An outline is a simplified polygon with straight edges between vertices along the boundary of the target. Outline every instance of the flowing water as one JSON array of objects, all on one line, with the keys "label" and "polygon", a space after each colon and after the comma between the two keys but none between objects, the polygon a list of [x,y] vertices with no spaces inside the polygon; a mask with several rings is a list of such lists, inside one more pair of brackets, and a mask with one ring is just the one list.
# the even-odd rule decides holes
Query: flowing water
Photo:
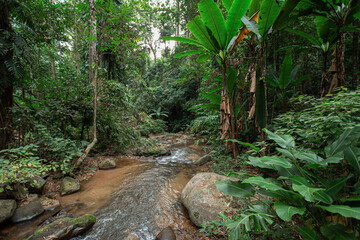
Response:
[{"label": "flowing water", "polygon": [[153,240],[158,232],[165,227],[170,226],[178,232],[176,233],[196,234],[196,228],[192,226],[187,217],[184,209],[180,202],[181,191],[196,170],[190,159],[202,154],[198,151],[185,146],[179,146],[172,149],[172,155],[154,158],[149,158],[141,160],[127,159],[118,159],[119,168],[113,170],[101,171],[86,183],[82,192],[64,197],[60,199],[63,205],[71,204],[72,202],[76,202],[78,206],[74,212],[76,216],[85,213],[93,212],[97,218],[97,222],[90,231],[85,235],[76,239],[130,239]]},{"label": "flowing water", "polygon": [[[62,207],[75,216],[91,213],[97,217],[97,222],[86,235],[76,237],[76,239],[97,240],[119,239],[130,240],[153,240],[162,229],[170,226],[174,229],[178,239],[200,239],[198,230],[190,221],[184,208],[180,202],[181,191],[189,180],[199,170],[192,162],[204,154],[198,146],[184,144],[172,147],[171,156],[141,159],[116,157],[117,168],[110,170],[99,170],[92,178],[81,184],[81,191],[67,196],[59,197]],[[1,237],[4,232],[0,233],[0,239],[20,239],[20,237],[36,229],[39,224],[45,220],[37,219],[35,220],[9,226],[5,232],[6,238]]]}]

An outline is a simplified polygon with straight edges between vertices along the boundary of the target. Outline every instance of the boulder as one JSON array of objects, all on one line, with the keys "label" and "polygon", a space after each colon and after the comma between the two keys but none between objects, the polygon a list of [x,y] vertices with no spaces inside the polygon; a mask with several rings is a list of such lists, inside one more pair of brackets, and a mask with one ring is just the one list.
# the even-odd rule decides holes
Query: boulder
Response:
[{"label": "boulder", "polygon": [[17,205],[15,200],[11,199],[7,200],[0,200],[0,224],[1,224],[7,220],[11,218],[15,210]]},{"label": "boulder", "polygon": [[114,160],[107,158],[106,158],[100,162],[99,165],[99,169],[103,170],[116,168],[116,162]]},{"label": "boulder", "polygon": [[207,172],[196,174],[187,184],[183,190],[181,196],[181,201],[188,211],[190,217],[192,221],[196,226],[200,227],[209,223],[214,220],[218,220],[218,212],[224,212],[230,205],[233,198],[224,194],[219,191],[214,183],[218,181],[228,180],[229,178],[224,176],[213,173]]},{"label": "boulder", "polygon": [[47,197],[44,197],[44,196],[40,198],[40,202],[42,205],[45,211],[54,211],[56,209],[60,208],[60,201],[56,199],[52,199]]},{"label": "boulder", "polygon": [[168,227],[164,229],[157,235],[155,240],[176,240],[176,237],[171,227]]},{"label": "boulder", "polygon": [[35,231],[33,234],[26,238],[28,240],[33,240],[54,239],[61,240],[70,239],[84,233],[90,229],[94,225],[96,221],[96,217],[90,214],[86,214],[77,218],[64,217],[57,219],[53,222],[46,225]]},{"label": "boulder", "polygon": [[65,177],[62,181],[61,190],[61,195],[67,195],[76,192],[80,190],[80,186],[79,182],[78,182],[73,178],[69,177]]},{"label": "boulder", "polygon": [[29,190],[31,192],[41,194],[46,183],[46,181],[42,178],[38,176],[33,176],[35,177],[30,178],[26,186]]},{"label": "boulder", "polygon": [[16,209],[11,219],[13,221],[12,222],[16,223],[29,220],[34,218],[38,216],[44,212],[44,209],[39,201],[32,201],[34,202],[30,202]]},{"label": "boulder", "polygon": [[193,163],[196,165],[202,165],[212,160],[211,155],[210,157],[210,153],[208,154],[207,154],[198,159]]}]

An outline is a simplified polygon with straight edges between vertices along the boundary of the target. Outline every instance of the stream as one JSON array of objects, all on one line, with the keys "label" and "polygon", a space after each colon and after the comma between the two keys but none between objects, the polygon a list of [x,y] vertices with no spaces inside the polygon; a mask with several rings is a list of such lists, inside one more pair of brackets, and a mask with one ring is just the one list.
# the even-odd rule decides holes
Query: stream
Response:
[{"label": "stream", "polygon": [[[191,222],[184,207],[180,201],[182,190],[194,174],[201,170],[192,163],[204,154],[200,147],[183,142],[171,146],[171,156],[139,158],[112,157],[116,160],[117,168],[109,170],[100,170],[92,177],[86,181],[82,182],[80,191],[69,195],[57,197],[65,211],[75,216],[79,216],[88,213],[94,214],[97,219],[96,223],[88,233],[73,239],[100,240],[116,239],[127,240],[154,240],[156,235],[164,228],[171,226],[178,240],[193,239],[199,239],[203,236]],[[47,212],[33,220],[15,224],[10,224],[0,232],[0,239],[21,239],[36,229],[47,218],[51,216],[52,212]],[[168,139],[162,143],[169,144],[174,141]]]},{"label": "stream", "polygon": [[181,191],[197,170],[191,159],[203,154],[197,148],[184,145],[173,147],[171,155],[154,158],[138,159],[117,159],[118,169],[99,171],[96,175],[82,185],[82,190],[78,193],[63,197],[59,199],[64,207],[73,206],[72,213],[77,216],[86,213],[93,213],[97,218],[96,225],[84,236],[77,237],[76,239],[130,239],[153,240],[159,231],[169,226],[175,230],[175,235],[181,235],[183,239],[192,239],[184,236],[193,236],[197,234],[197,230],[191,223],[184,208],[180,202]]}]

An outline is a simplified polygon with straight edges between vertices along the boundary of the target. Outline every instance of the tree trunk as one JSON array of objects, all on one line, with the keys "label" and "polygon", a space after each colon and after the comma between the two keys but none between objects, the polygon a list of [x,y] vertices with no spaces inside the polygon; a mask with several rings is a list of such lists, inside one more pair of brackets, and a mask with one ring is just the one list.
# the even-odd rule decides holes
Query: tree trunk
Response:
[{"label": "tree trunk", "polygon": [[94,91],[93,102],[93,141],[87,147],[85,151],[75,163],[75,167],[78,167],[80,165],[97,142],[96,120],[97,108],[97,68],[98,68],[97,64],[97,60],[96,41],[97,40],[96,33],[96,12],[94,0],[88,0],[90,13],[90,17],[89,21],[90,31],[89,54],[89,81],[93,86]]},{"label": "tree trunk", "polygon": [[[352,70],[353,68],[352,77],[352,81],[353,89],[357,89],[356,88],[358,85],[358,76],[357,72],[359,71],[359,34],[358,32],[354,32],[353,35],[353,53]],[[359,21],[357,20],[355,20],[353,24],[355,27],[357,26]]]},{"label": "tree trunk", "polygon": [[343,31],[344,30],[340,29],[338,31],[339,41],[335,51],[336,51],[335,57],[336,59],[336,72],[332,80],[330,88],[328,94],[332,94],[337,87],[344,86],[345,84],[346,72],[345,74],[344,55],[344,36]]},{"label": "tree trunk", "polygon": [[[11,111],[13,104],[13,79],[5,64],[5,60],[11,60],[13,56],[13,51],[9,51],[5,56],[0,57],[0,150],[7,148],[13,137],[12,125],[13,121]],[[9,8],[5,5],[0,8],[0,29],[2,30],[11,32],[12,30],[9,18]],[[11,40],[7,39],[11,44]]]},{"label": "tree trunk", "polygon": [[[222,59],[223,71],[223,80],[222,97],[220,105],[221,122],[220,127],[220,135],[222,140],[227,139],[235,139],[235,130],[234,113],[230,98],[228,87],[227,74],[226,75],[227,66],[226,61]],[[238,150],[237,152],[237,147],[235,142],[231,142],[232,146],[233,159],[237,160]],[[226,145],[228,146],[228,141]]]},{"label": "tree trunk", "polygon": [[324,52],[323,53],[323,65],[322,72],[321,87],[320,94],[321,92],[321,97],[324,97],[325,95],[328,82],[327,73],[327,61],[328,51]]}]

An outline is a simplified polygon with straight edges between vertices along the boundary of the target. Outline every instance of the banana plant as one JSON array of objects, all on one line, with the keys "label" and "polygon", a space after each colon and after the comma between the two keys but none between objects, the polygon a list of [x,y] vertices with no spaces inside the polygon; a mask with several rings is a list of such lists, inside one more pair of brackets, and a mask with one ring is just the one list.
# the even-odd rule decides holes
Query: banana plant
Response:
[{"label": "banana plant", "polygon": [[[312,230],[306,226],[296,226],[297,230],[304,239],[359,239],[354,230],[354,225],[350,224],[338,225],[339,221],[330,222],[325,219],[327,215],[337,219],[345,219],[350,222],[351,219],[360,220],[360,185],[357,180],[360,173],[360,150],[356,147],[360,136],[360,125],[353,128],[345,130],[337,140],[325,148],[326,158],[320,156],[309,150],[297,149],[294,138],[288,135],[279,135],[265,129],[269,139],[275,141],[278,146],[277,150],[280,155],[259,157],[249,157],[248,164],[259,168],[277,172],[279,177],[275,178],[259,176],[252,176],[242,181],[222,181],[216,183],[217,188],[227,195],[239,197],[256,197],[255,192],[274,198],[267,207],[268,208],[256,213],[265,216],[271,219],[277,218],[281,221],[290,222],[295,214],[302,218],[304,223],[311,224]],[[250,226],[246,228],[241,220],[229,221],[229,229],[233,232],[244,234],[249,231],[255,231]],[[353,173],[340,176],[337,169],[344,167],[346,161]]]},{"label": "banana plant", "polygon": [[298,64],[292,69],[292,59],[291,55],[287,55],[284,59],[281,66],[281,72],[279,77],[269,69],[265,78],[266,82],[270,84],[278,94],[277,95],[278,99],[274,101],[274,108],[281,103],[284,108],[285,106],[285,100],[293,94],[293,88],[304,80],[308,78],[308,74],[299,78],[295,78],[297,73],[300,66]]},{"label": "banana plant", "polygon": [[345,84],[345,80],[346,76],[345,74],[344,53],[345,55],[344,46],[344,31],[359,31],[359,29],[351,27],[352,23],[354,22],[355,18],[360,18],[359,14],[360,8],[359,0],[318,0],[316,1],[302,1],[301,5],[298,5],[302,8],[299,14],[305,15],[302,13],[312,14],[318,16],[316,20],[321,21],[320,26],[324,27],[324,31],[327,27],[327,25],[331,25],[335,26],[336,31],[336,35],[337,44],[335,54],[337,74],[333,79],[330,86],[329,93],[333,93],[334,89]]},{"label": "banana plant", "polygon": [[[235,138],[235,111],[236,107],[231,100],[231,97],[229,91],[229,85],[228,72],[234,72],[227,66],[227,61],[229,57],[229,51],[235,40],[239,29],[242,25],[241,19],[247,11],[252,0],[224,0],[223,3],[228,13],[226,21],[217,4],[212,0],[202,0],[198,5],[200,16],[197,16],[186,25],[194,37],[195,38],[173,37],[163,37],[164,40],[173,40],[197,46],[199,50],[193,50],[180,53],[175,57],[181,57],[195,54],[199,54],[197,61],[202,62],[214,55],[221,64],[222,70],[222,86],[220,107],[221,121],[221,128],[220,132],[222,140],[229,137],[233,139]],[[232,143],[232,149],[235,160],[237,157],[237,148],[235,143]]]},{"label": "banana plant", "polygon": [[335,42],[338,29],[336,25],[322,16],[317,16],[315,19],[317,38],[316,38],[311,35],[301,31],[297,31],[293,29],[286,29],[287,32],[293,33],[298,35],[308,40],[312,47],[321,51],[323,57],[322,59],[323,61],[322,71],[321,88],[320,90],[322,98],[326,93],[328,79],[327,76],[327,64],[328,54],[331,47]]}]

